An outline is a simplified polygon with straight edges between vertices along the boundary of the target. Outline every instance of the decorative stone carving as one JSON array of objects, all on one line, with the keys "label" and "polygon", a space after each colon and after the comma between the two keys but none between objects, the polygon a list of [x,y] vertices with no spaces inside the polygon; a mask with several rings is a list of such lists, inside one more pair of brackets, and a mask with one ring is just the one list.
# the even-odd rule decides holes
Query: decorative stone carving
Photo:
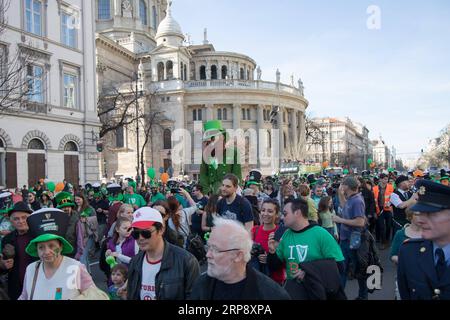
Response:
[{"label": "decorative stone carving", "polygon": [[304,88],[303,83],[301,79],[302,78],[299,78],[298,83],[298,88],[302,96],[304,95]]},{"label": "decorative stone carving", "polygon": [[261,80],[262,71],[261,70],[260,66],[258,66],[257,71],[257,80]]},{"label": "decorative stone carving", "polygon": [[126,18],[132,18],[132,10],[133,10],[131,2],[128,0],[123,0],[122,3],[122,16]]}]

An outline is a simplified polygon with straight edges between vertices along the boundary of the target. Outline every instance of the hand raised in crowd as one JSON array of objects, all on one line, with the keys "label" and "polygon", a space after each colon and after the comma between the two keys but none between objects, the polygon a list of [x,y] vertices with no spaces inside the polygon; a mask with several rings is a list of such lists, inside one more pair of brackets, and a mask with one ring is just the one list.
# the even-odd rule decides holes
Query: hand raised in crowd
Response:
[{"label": "hand raised in crowd", "polygon": [[279,243],[274,239],[275,235],[275,233],[274,232],[270,233],[268,240],[269,239],[268,243],[269,253],[274,254],[277,248]]},{"label": "hand raised in crowd", "polygon": [[267,254],[262,254],[258,256],[258,259],[261,264],[267,264]]}]

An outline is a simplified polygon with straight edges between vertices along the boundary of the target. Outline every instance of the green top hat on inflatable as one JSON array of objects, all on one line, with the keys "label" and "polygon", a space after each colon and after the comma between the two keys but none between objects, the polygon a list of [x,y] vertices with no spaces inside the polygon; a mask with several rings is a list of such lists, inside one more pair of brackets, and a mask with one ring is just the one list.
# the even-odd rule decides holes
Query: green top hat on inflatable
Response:
[{"label": "green top hat on inflatable", "polygon": [[133,191],[136,192],[136,186],[137,186],[135,181],[133,179],[129,178],[125,179],[128,181],[128,187],[133,187]]},{"label": "green top hat on inflatable", "polygon": [[38,257],[37,243],[44,242],[53,240],[57,240],[61,242],[62,246],[62,255],[72,253],[74,249],[67,240],[63,238],[67,231],[70,217],[60,209],[48,208],[44,208],[34,212],[28,217],[27,222],[29,226],[29,231],[32,236],[35,237],[28,245],[25,250],[31,257]]},{"label": "green top hat on inflatable", "polygon": [[246,184],[247,187],[251,185],[254,185],[261,186],[262,173],[258,170],[253,170],[249,172],[249,179]]},{"label": "green top hat on inflatable", "polygon": [[204,130],[203,141],[207,141],[209,140],[213,137],[215,137],[221,134],[224,134],[225,130],[223,129],[222,122],[219,120],[210,120],[212,121],[207,121],[204,125]]},{"label": "green top hat on inflatable", "polygon": [[75,207],[74,199],[73,195],[67,192],[63,191],[59,193],[55,196],[55,197],[57,204],[57,209],[61,209],[65,207]]}]

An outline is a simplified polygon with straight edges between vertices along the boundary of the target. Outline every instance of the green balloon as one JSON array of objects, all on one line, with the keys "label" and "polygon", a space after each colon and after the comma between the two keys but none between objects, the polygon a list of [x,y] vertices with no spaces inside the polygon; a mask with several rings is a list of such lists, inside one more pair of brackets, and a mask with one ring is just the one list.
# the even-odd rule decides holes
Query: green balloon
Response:
[{"label": "green balloon", "polygon": [[343,171],[344,174],[348,174],[349,172],[349,170],[345,169]]},{"label": "green balloon", "polygon": [[47,182],[47,189],[52,192],[54,192],[56,187],[55,183],[53,182]]},{"label": "green balloon", "polygon": [[147,174],[150,179],[154,179],[156,175],[155,169],[152,167],[150,167],[149,169],[148,167]]},{"label": "green balloon", "polygon": [[369,165],[373,163],[373,160],[372,159],[368,159],[367,162]]},{"label": "green balloon", "polygon": [[393,168],[388,168],[388,172],[393,172],[396,170]]}]

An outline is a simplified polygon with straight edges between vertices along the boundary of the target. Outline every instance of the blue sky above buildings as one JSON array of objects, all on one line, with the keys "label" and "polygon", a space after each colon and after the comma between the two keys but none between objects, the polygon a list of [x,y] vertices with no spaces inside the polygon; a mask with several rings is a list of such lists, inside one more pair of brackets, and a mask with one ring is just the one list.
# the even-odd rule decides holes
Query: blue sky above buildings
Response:
[{"label": "blue sky above buildings", "polygon": [[[193,44],[200,44],[203,40],[203,28],[208,27],[208,40],[220,51],[233,51],[251,56],[261,67],[263,80],[274,81],[276,69],[280,69],[282,81],[289,84],[291,74],[295,75],[295,85],[299,76],[305,84],[305,94],[310,103],[308,111],[312,116],[349,117],[366,125],[370,131],[370,137],[375,140],[381,132],[386,144],[395,146],[400,157],[405,158],[415,156],[450,120],[450,1],[442,0],[421,1],[417,0],[385,0],[381,1],[347,0],[314,1],[298,0],[175,0],[173,7],[174,16],[181,26],[184,33],[190,34]],[[378,6],[381,11],[381,30],[371,30],[367,28],[368,13],[367,8],[372,5]]]}]

